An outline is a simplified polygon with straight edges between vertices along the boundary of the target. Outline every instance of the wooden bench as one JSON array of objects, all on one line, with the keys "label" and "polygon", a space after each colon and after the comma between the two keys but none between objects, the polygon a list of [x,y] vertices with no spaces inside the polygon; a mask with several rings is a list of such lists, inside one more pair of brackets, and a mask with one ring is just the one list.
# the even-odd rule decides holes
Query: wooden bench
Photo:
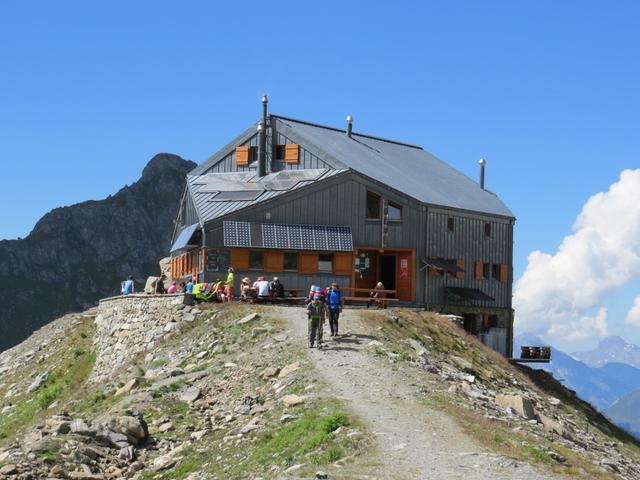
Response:
[{"label": "wooden bench", "polygon": [[400,299],[392,298],[381,298],[359,297],[343,297],[344,302],[357,302],[366,303],[377,304],[379,308],[387,308],[387,303],[392,302],[396,302]]},{"label": "wooden bench", "polygon": [[521,346],[521,353],[520,358],[524,360],[533,360],[546,361],[550,360],[551,356],[551,347],[545,346]]}]

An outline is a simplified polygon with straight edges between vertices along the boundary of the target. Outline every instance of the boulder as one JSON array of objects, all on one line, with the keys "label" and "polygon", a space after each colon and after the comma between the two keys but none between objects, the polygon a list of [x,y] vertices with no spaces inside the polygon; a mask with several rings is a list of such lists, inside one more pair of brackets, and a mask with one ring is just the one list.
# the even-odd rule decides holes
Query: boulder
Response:
[{"label": "boulder", "polygon": [[108,423],[109,426],[114,432],[124,434],[130,444],[138,446],[144,443],[147,439],[149,434],[148,431],[148,427],[142,416],[131,416],[128,415],[124,416],[119,416],[110,419]]},{"label": "boulder", "polygon": [[284,378],[286,377],[300,368],[300,363],[298,360],[297,362],[290,364],[286,366],[279,372],[278,377],[279,378]]},{"label": "boulder", "polygon": [[138,378],[134,378],[125,383],[125,385],[118,389],[115,394],[116,396],[126,394],[130,392],[139,385],[140,382]]},{"label": "boulder", "polygon": [[40,386],[48,380],[48,374],[46,371],[45,373],[38,375],[32,384],[28,387],[27,392],[27,393],[31,393],[36,391]]},{"label": "boulder", "polygon": [[535,411],[531,401],[519,395],[496,395],[495,402],[500,407],[513,409],[518,415],[528,420],[536,419]]},{"label": "boulder", "polygon": [[284,405],[288,407],[300,405],[305,403],[307,399],[307,397],[303,396],[299,396],[294,394],[290,394],[283,397],[281,400]]},{"label": "boulder", "polygon": [[162,456],[155,459],[153,463],[153,470],[157,472],[168,469],[174,466],[177,462],[177,460],[168,456]]},{"label": "boulder", "polygon": [[267,367],[261,372],[260,372],[259,376],[264,379],[266,379],[274,377],[280,372],[280,369],[276,367]]},{"label": "boulder", "polygon": [[197,400],[200,396],[201,392],[199,388],[197,387],[191,387],[182,392],[182,393],[180,397],[180,400],[186,402],[191,403]]},{"label": "boulder", "polygon": [[259,318],[258,314],[254,312],[248,315],[237,321],[237,324],[240,325],[246,324],[250,322]]}]

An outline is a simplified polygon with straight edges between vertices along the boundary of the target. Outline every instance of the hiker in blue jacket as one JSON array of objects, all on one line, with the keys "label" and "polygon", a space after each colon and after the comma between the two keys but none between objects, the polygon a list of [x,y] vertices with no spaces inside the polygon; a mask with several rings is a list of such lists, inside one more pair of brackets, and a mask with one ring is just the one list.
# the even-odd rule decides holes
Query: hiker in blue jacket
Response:
[{"label": "hiker in blue jacket", "polygon": [[326,299],[328,310],[329,322],[331,333],[331,337],[338,337],[338,322],[339,316],[342,311],[342,299],[339,287],[337,283],[332,283],[330,290],[327,293],[327,299]]}]

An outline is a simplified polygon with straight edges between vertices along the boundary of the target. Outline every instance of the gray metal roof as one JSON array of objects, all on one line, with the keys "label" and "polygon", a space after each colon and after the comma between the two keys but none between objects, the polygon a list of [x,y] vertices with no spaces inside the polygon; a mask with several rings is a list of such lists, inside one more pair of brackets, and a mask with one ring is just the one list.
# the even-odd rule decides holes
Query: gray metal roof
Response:
[{"label": "gray metal roof", "polygon": [[444,162],[421,148],[416,146],[355,133],[349,138],[345,131],[279,116],[273,116],[278,123],[276,129],[281,133],[295,141],[299,141],[306,149],[308,144],[316,147],[315,154],[336,168],[345,169],[352,169],[381,182],[410,196],[426,204],[437,205],[510,217],[515,216],[504,203],[494,193],[480,188],[479,184]]},{"label": "gray metal roof", "polygon": [[[258,177],[256,172],[212,173],[201,175],[187,175],[187,182],[188,188],[193,199],[199,219],[203,223],[222,217],[236,211],[306,186],[347,171],[343,169],[316,169],[312,170],[306,170],[304,174],[298,175],[287,170],[268,174],[263,177]],[[233,199],[234,196],[243,200]]]}]

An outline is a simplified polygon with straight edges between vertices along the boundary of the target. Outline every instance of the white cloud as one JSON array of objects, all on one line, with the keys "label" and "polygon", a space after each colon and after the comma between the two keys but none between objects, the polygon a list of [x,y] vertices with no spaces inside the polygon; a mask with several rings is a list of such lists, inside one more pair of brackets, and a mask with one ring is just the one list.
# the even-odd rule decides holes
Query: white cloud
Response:
[{"label": "white cloud", "polygon": [[640,296],[637,296],[634,301],[634,304],[628,312],[625,318],[625,324],[636,327],[640,327]]},{"label": "white cloud", "polygon": [[[556,253],[552,255],[535,250],[529,255],[527,268],[514,287],[514,307],[516,311],[516,325],[518,329],[547,334],[562,340],[575,341],[607,335],[607,310],[599,307],[606,294],[624,285],[634,278],[640,276],[640,169],[622,171],[619,180],[606,191],[594,195],[584,205],[573,226],[573,234],[564,238]],[[640,310],[637,323],[640,327]]]}]

